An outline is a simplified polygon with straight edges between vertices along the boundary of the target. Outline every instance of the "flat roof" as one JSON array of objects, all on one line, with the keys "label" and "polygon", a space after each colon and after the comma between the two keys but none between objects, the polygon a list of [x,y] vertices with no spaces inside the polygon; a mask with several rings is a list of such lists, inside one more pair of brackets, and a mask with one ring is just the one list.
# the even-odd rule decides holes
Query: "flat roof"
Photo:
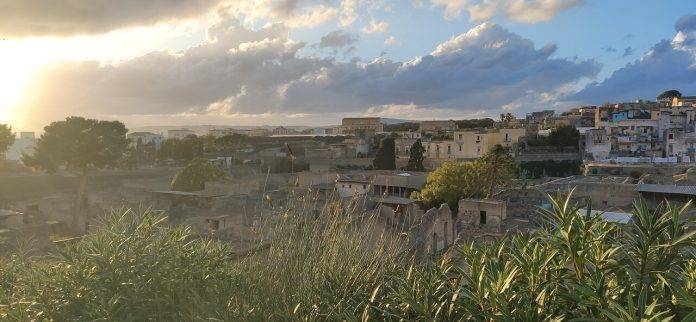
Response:
[{"label": "flat roof", "polygon": [[340,177],[335,181],[338,182],[343,182],[360,183],[369,184],[372,182],[371,181],[365,178],[361,178],[349,177],[343,176],[345,177]]},{"label": "flat roof", "polygon": [[377,175],[373,180],[373,185],[388,186],[399,187],[403,187],[415,189],[421,189],[426,183],[427,179],[427,175],[419,174],[412,174],[409,176],[404,176],[402,172],[401,174],[387,175]]},{"label": "flat roof", "polygon": [[696,196],[696,186],[686,185],[671,185],[649,184],[638,184],[635,190],[638,192],[667,193],[665,194],[678,194],[685,195]]},{"label": "flat roof", "polygon": [[[590,213],[591,216],[601,216],[604,221],[622,224],[626,224],[630,222],[634,215],[630,213],[620,212],[604,211],[598,210],[591,210]],[[587,209],[580,209],[581,214],[587,214]]]}]

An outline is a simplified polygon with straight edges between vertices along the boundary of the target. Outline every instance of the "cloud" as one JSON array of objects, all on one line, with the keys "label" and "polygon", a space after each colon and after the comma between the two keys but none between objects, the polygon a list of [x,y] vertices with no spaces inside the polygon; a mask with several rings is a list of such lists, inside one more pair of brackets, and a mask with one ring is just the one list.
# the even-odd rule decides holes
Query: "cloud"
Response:
[{"label": "cloud", "polygon": [[342,27],[347,27],[353,24],[357,19],[357,10],[358,0],[341,0],[341,7],[342,9],[339,21],[339,25]]},{"label": "cloud", "polygon": [[696,15],[686,15],[682,17],[675,23],[675,30],[680,31],[688,32],[689,31],[696,31]]},{"label": "cloud", "polygon": [[673,88],[685,91],[696,87],[696,38],[696,33],[691,31],[689,21],[682,18],[674,27],[679,31],[672,41],[664,40],[656,44],[640,58],[615,71],[606,80],[592,83],[576,94],[569,97],[570,100],[596,104],[607,102],[622,101],[639,99],[652,99],[664,90]]},{"label": "cloud", "polygon": [[327,34],[324,36],[322,36],[318,46],[321,49],[326,48],[330,48],[334,49],[352,45],[357,42],[358,39],[356,35],[340,30],[336,30]]},{"label": "cloud", "polygon": [[633,55],[634,53],[634,52],[633,48],[629,46],[625,48],[623,53],[622,55],[623,57],[627,57]]},{"label": "cloud", "polygon": [[96,34],[122,28],[147,25],[173,20],[189,18],[201,15],[214,8],[221,0],[120,0],[116,1],[104,0],[0,0],[0,37],[9,38],[33,36],[67,36],[79,34]]},{"label": "cloud", "polygon": [[319,5],[310,8],[303,12],[280,20],[288,26],[292,28],[303,27],[313,27],[321,25],[336,18],[339,14],[337,9],[329,6]]},{"label": "cloud", "polygon": [[451,119],[460,119],[484,117],[488,114],[488,110],[483,109],[475,111],[463,111],[451,108],[426,108],[418,106],[414,104],[407,104],[405,105],[389,105],[375,106],[368,108],[364,115],[368,116],[379,117],[403,119],[414,120]]},{"label": "cloud", "polygon": [[384,41],[384,45],[389,46],[394,46],[400,44],[400,42],[394,36],[390,36]]},{"label": "cloud", "polygon": [[389,25],[387,22],[379,21],[372,19],[369,24],[363,28],[362,27],[362,32],[369,34],[378,33],[383,33],[387,31],[389,27]]},{"label": "cloud", "polygon": [[321,25],[335,19],[339,16],[340,12],[337,8],[323,0],[235,0],[233,1],[225,2],[224,10],[230,12],[239,17],[244,17],[245,22],[252,23],[259,21],[267,21],[280,22],[291,28],[309,28]]},{"label": "cloud", "polygon": [[613,47],[609,46],[605,46],[601,48],[605,53],[612,53],[617,52],[617,49]]},{"label": "cloud", "polygon": [[198,117],[209,119],[211,114],[229,118],[235,115],[334,115],[338,113],[363,113],[371,107],[416,105],[420,109],[457,110],[464,114],[482,110],[525,109],[565,93],[569,86],[584,78],[595,76],[600,67],[593,61],[579,61],[551,57],[557,48],[553,44],[537,49],[532,42],[495,24],[485,23],[440,44],[431,53],[402,62],[395,62],[382,57],[369,61],[354,60],[343,62],[330,58],[305,57],[298,53],[306,44],[290,40],[288,28],[276,23],[257,30],[247,29],[234,19],[224,19],[208,31],[209,40],[185,51],[176,53],[162,51],[114,64],[102,64],[95,62],[67,62],[54,64],[42,70],[31,85],[22,106],[36,123],[76,114],[94,117],[104,116],[130,118],[136,115],[182,116],[191,121]]},{"label": "cloud", "polygon": [[561,12],[577,6],[583,4],[585,0],[481,0],[477,1],[465,0],[430,0],[432,7],[444,7],[444,15],[446,19],[451,20],[460,17],[463,11],[467,12],[471,21],[487,21],[497,16],[501,16],[516,22],[525,23],[534,23],[548,21],[552,20]]}]

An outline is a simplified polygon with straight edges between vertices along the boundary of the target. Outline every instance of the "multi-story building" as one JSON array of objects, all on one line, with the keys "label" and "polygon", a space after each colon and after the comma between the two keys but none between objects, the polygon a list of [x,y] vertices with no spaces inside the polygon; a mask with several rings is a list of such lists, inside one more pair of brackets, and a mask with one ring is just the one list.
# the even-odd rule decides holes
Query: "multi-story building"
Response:
[{"label": "multi-story building", "polygon": [[133,145],[137,145],[138,143],[148,145],[154,145],[156,149],[159,149],[164,139],[162,135],[149,132],[133,132],[126,135]]},{"label": "multi-story building", "polygon": [[[399,137],[401,138],[395,138],[395,151],[397,158],[401,157],[402,158],[408,158],[410,155],[410,150],[413,145],[418,139],[419,138],[405,138]],[[426,143],[422,143],[424,147]]]},{"label": "multi-story building", "polygon": [[380,117],[363,117],[361,118],[342,118],[342,132],[345,134],[349,134],[358,135],[364,133],[369,133],[384,132],[384,125]]},{"label": "multi-story building", "polygon": [[696,104],[696,96],[684,96],[682,97],[676,97],[672,98],[671,105],[673,107],[686,107],[695,106]]},{"label": "multi-story building", "polygon": [[539,111],[533,112],[526,114],[526,122],[529,124],[538,124],[541,129],[548,129],[550,121],[555,115],[555,110],[543,110]]},{"label": "multi-story building", "polygon": [[525,136],[525,129],[519,128],[504,128],[502,129],[493,129],[470,131],[455,131],[453,134],[453,140],[436,140],[428,142],[426,146],[426,158],[434,160],[445,160],[472,159],[480,157],[489,152],[494,146],[499,145],[509,148],[518,143],[521,137]]},{"label": "multi-story building", "polygon": [[598,108],[595,112],[595,124],[596,130],[586,132],[585,145],[585,156],[596,160],[614,157],[680,157],[693,156],[694,151],[689,150],[692,144],[696,143],[696,107],[692,106],[688,99],[680,101],[676,97],[671,107],[655,102],[641,101],[608,105]]},{"label": "multi-story building", "polygon": [[603,129],[590,129],[585,134],[585,158],[589,159],[598,160],[602,160],[608,158],[610,155],[612,146],[609,134]]},{"label": "multi-story building", "polygon": [[298,132],[292,129],[286,128],[282,126],[275,128],[272,132],[273,135],[290,135],[297,134]]},{"label": "multi-story building", "polygon": [[390,132],[384,133],[389,135],[396,134],[397,138],[410,139],[418,139],[422,138],[422,134],[421,132],[411,131],[398,131],[394,132]]}]

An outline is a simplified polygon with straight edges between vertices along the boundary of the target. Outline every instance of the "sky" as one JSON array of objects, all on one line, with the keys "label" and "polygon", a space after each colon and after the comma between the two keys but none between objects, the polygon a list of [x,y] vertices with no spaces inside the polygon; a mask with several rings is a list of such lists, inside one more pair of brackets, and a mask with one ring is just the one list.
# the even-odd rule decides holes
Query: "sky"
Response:
[{"label": "sky", "polygon": [[377,116],[412,120],[491,117],[507,112],[520,116],[532,111],[653,98],[665,89],[676,89],[687,95],[696,95],[696,2],[685,0],[333,0],[0,0],[0,109],[0,123],[9,123],[17,130],[39,130],[49,123],[72,115],[123,121],[129,127],[176,125],[295,125],[318,126],[336,124],[345,116]]}]

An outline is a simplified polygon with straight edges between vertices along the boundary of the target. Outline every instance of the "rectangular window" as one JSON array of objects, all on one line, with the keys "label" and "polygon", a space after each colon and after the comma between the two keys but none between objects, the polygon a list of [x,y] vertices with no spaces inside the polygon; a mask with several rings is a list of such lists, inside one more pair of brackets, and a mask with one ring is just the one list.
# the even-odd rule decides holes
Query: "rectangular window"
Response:
[{"label": "rectangular window", "polygon": [[480,211],[480,224],[482,225],[486,225],[487,219],[487,215],[486,211]]},{"label": "rectangular window", "polygon": [[449,144],[447,147],[447,154],[451,154],[451,147]]},{"label": "rectangular window", "polygon": [[459,140],[462,140],[463,139],[463,135],[461,134],[457,135],[459,136]]}]

